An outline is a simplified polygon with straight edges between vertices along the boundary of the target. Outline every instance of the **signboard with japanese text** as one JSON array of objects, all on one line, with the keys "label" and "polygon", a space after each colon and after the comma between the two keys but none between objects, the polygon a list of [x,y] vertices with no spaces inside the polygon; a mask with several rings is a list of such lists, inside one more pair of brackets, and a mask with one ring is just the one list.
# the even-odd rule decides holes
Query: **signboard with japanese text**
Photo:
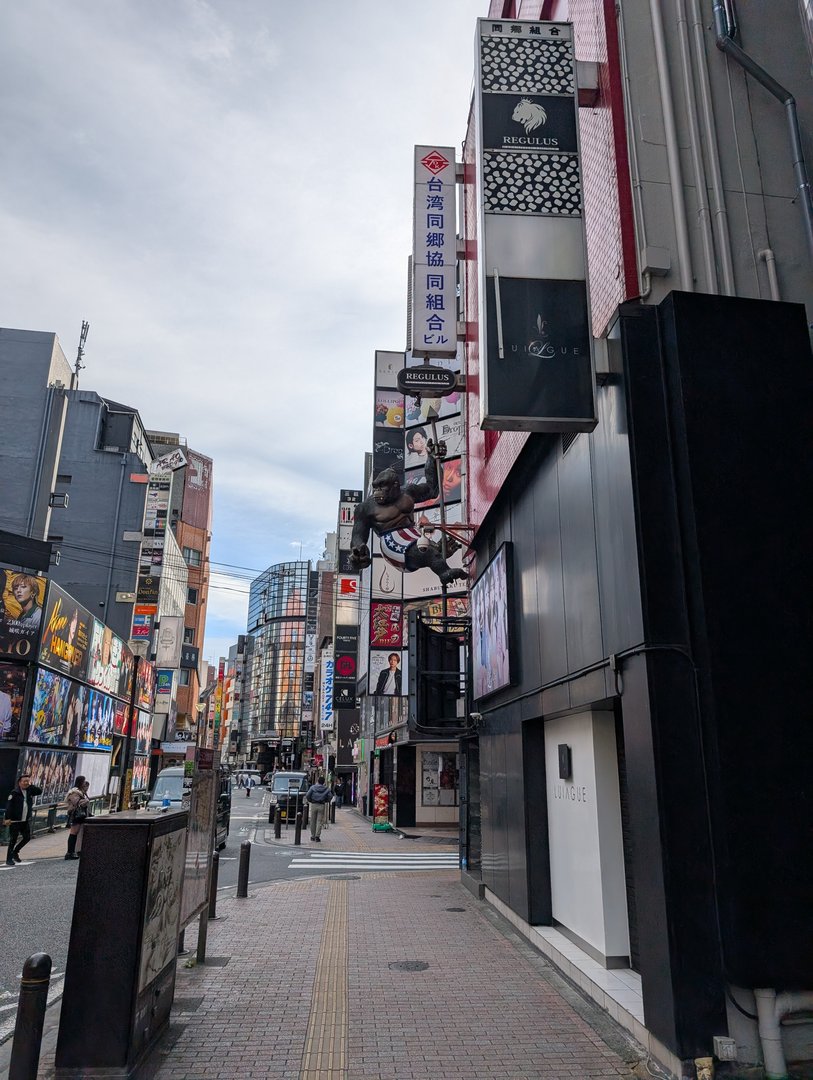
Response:
[{"label": "signboard with japanese text", "polygon": [[565,23],[480,19],[477,34],[477,191],[479,200],[480,337],[481,425],[485,429],[550,432],[591,431],[596,423],[585,261],[585,243],[577,116],[577,88],[572,25]]},{"label": "signboard with japanese text", "polygon": [[356,703],[356,688],[358,676],[358,626],[336,626],[334,638],[333,693],[333,709],[354,708]]},{"label": "signboard with japanese text", "polygon": [[93,617],[90,612],[52,581],[49,587],[39,652],[39,662],[61,673],[84,681],[88,666]]},{"label": "signboard with japanese text", "polygon": [[456,255],[456,172],[454,147],[416,146],[414,153],[414,205],[413,228],[411,338],[412,353],[418,356],[455,356],[457,346]]},{"label": "signboard with japanese text", "polygon": [[333,691],[333,677],[334,663],[332,655],[326,652],[322,654],[321,667],[321,694],[320,727],[323,732],[331,732],[334,728]]},{"label": "signboard with japanese text", "polygon": [[401,648],[403,643],[402,606],[401,602],[383,602],[377,601],[370,604],[370,646],[384,648]]}]

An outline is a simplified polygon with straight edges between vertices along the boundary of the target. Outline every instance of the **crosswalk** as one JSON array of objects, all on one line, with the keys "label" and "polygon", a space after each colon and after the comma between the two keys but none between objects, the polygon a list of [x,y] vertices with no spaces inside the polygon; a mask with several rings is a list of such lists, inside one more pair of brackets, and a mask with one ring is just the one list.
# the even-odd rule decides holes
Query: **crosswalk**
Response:
[{"label": "crosswalk", "polygon": [[429,871],[458,869],[459,865],[458,853],[451,851],[424,853],[317,851],[308,851],[294,858],[289,865],[289,869],[307,869],[321,871]]}]

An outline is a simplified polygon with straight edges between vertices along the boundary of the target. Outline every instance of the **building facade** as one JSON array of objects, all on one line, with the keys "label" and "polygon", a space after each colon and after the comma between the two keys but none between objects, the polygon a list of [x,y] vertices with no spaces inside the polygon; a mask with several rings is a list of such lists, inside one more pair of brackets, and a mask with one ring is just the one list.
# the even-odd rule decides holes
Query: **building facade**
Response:
[{"label": "building facade", "polygon": [[[809,199],[794,172],[786,112],[766,84],[766,71],[792,90],[808,159],[813,118],[808,53],[797,4],[719,6],[679,3],[668,19],[656,4],[572,0],[568,3],[494,4],[478,28],[479,94],[549,97],[550,60],[572,33],[575,58],[594,65],[595,94],[579,110],[575,202],[537,201],[554,160],[500,151],[505,176],[521,164],[520,199],[506,202],[482,120],[496,105],[474,101],[464,149],[464,298],[469,450],[469,516],[476,526],[471,671],[477,734],[464,742],[466,878],[679,1075],[685,1060],[712,1053],[715,1036],[731,1036],[743,1063],[761,1060],[755,989],[809,991],[809,926],[803,903],[808,871],[779,891],[754,886],[803,863],[811,784],[798,754],[810,738],[803,724],[804,652],[810,651],[810,513],[797,499],[809,467],[811,261]],[[561,261],[538,274],[541,230],[552,221],[560,236],[582,222],[595,376],[593,429],[499,422],[483,430],[484,389],[506,363],[488,321],[502,290],[506,328],[514,280],[562,278]],[[521,377],[536,370],[565,312],[531,304]],[[529,25],[540,18],[563,20],[530,68],[517,61],[537,48]],[[497,261],[486,250],[510,232],[513,238]],[[488,234],[496,203],[503,220]],[[800,1051],[798,1028],[787,1053]]]}]

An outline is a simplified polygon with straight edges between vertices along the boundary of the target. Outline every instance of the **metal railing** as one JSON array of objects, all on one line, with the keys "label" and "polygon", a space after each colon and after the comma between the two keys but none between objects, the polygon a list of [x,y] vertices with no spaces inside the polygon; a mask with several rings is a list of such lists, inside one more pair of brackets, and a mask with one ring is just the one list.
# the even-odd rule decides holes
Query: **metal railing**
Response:
[{"label": "metal railing", "polygon": [[[38,805],[32,808],[31,819],[31,837],[35,838],[44,834],[53,833],[58,829],[67,827],[68,808],[64,802]],[[91,811],[94,815],[105,812],[109,809],[111,796],[100,796],[90,799]],[[1,824],[4,817],[5,807],[0,813],[0,845],[7,845],[9,838],[9,830],[7,826]]]}]

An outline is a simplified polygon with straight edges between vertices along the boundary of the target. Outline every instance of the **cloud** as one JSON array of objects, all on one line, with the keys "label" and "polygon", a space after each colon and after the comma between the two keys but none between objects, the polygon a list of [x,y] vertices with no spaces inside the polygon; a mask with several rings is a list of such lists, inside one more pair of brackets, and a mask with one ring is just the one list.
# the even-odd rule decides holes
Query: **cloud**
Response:
[{"label": "cloud", "polygon": [[[0,269],[0,325],[57,332],[67,356],[73,357],[82,318],[91,322],[81,386],[136,406],[147,427],[177,431],[214,460],[215,506],[212,553],[217,561],[261,568],[290,558],[291,543],[305,537],[318,554],[325,533],[335,528],[339,487],[361,487],[364,452],[371,447],[373,351],[404,347],[406,316],[406,261],[411,245],[412,145],[423,141],[460,145],[468,113],[475,17],[486,14],[486,0],[415,0],[400,6],[364,1],[283,6],[262,1],[107,0],[103,3],[28,0],[6,6],[0,46],[0,135],[7,150],[0,178],[0,216],[5,258]],[[241,630],[243,616],[221,590],[210,599],[210,633]]]}]

